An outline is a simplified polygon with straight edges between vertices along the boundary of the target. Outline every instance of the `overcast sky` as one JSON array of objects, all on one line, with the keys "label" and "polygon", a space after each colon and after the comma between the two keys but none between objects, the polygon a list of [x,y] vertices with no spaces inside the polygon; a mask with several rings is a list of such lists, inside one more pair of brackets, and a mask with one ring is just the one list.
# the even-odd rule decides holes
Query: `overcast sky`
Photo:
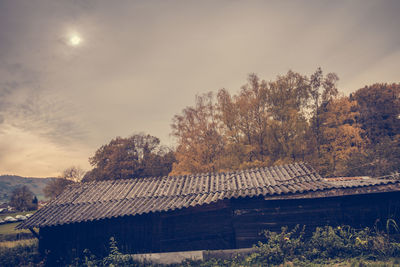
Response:
[{"label": "overcast sky", "polygon": [[262,79],[273,80],[279,74],[285,74],[289,69],[309,75],[320,65],[325,72],[336,72],[340,78],[339,88],[347,94],[369,84],[377,82],[400,82],[400,1],[372,0],[348,1],[148,1],[9,0],[0,0],[0,174],[11,174],[41,177],[57,175],[65,168],[75,164],[89,170],[88,158],[99,147],[117,136],[126,137],[134,133],[143,132],[159,137],[164,144],[173,144],[173,139],[169,136],[172,117],[185,107],[194,103],[195,95],[224,87],[234,93],[244,84],[249,73],[257,73]]}]

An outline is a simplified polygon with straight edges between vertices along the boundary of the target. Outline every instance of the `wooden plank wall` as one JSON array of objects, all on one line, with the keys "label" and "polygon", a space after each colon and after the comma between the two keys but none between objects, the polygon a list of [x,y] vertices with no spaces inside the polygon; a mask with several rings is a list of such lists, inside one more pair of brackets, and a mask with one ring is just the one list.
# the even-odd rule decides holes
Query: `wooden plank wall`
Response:
[{"label": "wooden plank wall", "polygon": [[398,220],[400,219],[400,192],[387,193],[363,195],[310,199],[276,200],[264,200],[264,198],[254,198],[232,199],[233,215],[233,223],[236,236],[236,247],[241,248],[250,247],[257,242],[264,239],[260,232],[266,229],[273,231],[280,231],[281,227],[286,226],[292,228],[299,224],[300,226],[305,225],[307,230],[310,232],[318,226],[332,225],[333,226],[345,224],[357,227],[373,226],[378,219],[378,224],[383,228],[387,218],[394,217]]},{"label": "wooden plank wall", "polygon": [[78,257],[84,249],[88,249],[96,255],[104,256],[108,254],[109,240],[112,235],[116,239],[120,252],[129,253],[140,253],[195,250],[204,249],[216,249],[233,248],[235,240],[232,226],[230,201],[226,200],[209,205],[200,206],[167,212],[146,214],[138,216],[131,216],[88,222],[70,224],[59,226],[40,228],[40,251],[51,250],[55,257],[62,255],[66,258]]},{"label": "wooden plank wall", "polygon": [[56,257],[63,256],[70,259],[80,255],[84,249],[89,249],[91,253],[101,256],[107,255],[109,251],[109,247],[110,237],[114,237],[117,242],[118,247],[122,252],[129,253],[135,252],[139,253],[151,251],[153,246],[152,242],[153,222],[152,218],[153,214],[146,214],[146,215],[134,217],[132,216],[89,222],[69,224],[60,226],[40,228],[39,251],[44,254],[46,250],[50,251]]},{"label": "wooden plank wall", "polygon": [[372,226],[378,218],[382,227],[390,215],[400,220],[400,192],[386,193],[313,199],[266,200],[262,197],[256,198],[245,198],[226,200],[211,204],[172,211],[101,220],[92,222],[77,223],[40,229],[40,252],[51,249],[54,255],[62,255],[67,258],[73,258],[85,249],[89,249],[93,253],[100,256],[107,255],[110,236],[114,236],[122,253],[131,253],[165,252],[172,251],[205,250],[243,248],[250,247],[264,238],[259,234],[264,230],[280,231],[282,226],[293,228],[296,224],[305,225],[309,231],[318,226],[347,224],[357,227]]},{"label": "wooden plank wall", "polygon": [[195,207],[196,208],[185,209],[173,212],[161,213],[160,218],[160,229],[159,233],[160,247],[159,251],[181,251],[207,249],[222,249],[234,247],[234,236],[231,217],[232,211],[229,200],[221,201],[214,204]]}]

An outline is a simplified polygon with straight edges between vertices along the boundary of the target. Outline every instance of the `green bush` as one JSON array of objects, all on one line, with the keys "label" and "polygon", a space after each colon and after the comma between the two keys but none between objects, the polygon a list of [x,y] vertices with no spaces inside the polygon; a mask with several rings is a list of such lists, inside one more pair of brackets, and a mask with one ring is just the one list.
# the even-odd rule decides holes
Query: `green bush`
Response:
[{"label": "green bush", "polygon": [[264,231],[264,235],[266,238],[266,242],[260,243],[256,246],[257,252],[249,256],[245,259],[246,263],[267,265],[274,264],[280,264],[286,261],[309,261],[339,259],[337,258],[346,259],[356,257],[364,257],[374,259],[383,259],[400,255],[400,243],[394,237],[382,232],[374,231],[368,228],[357,230],[348,226],[331,227],[331,226],[320,227],[316,228],[311,237],[312,238],[304,239],[304,228],[300,231],[298,226],[289,232],[287,228],[282,228],[280,233]]},{"label": "green bush", "polygon": [[298,255],[302,255],[304,247],[304,232],[305,226],[300,230],[299,226],[296,226],[293,230],[289,231],[287,227],[282,227],[281,231],[280,233],[272,232],[267,230],[263,233],[267,240],[266,242],[259,242],[257,246],[257,252],[251,255],[244,260],[249,263],[273,264],[282,263],[285,259],[292,259]]},{"label": "green bush", "polygon": [[67,266],[73,266],[92,267],[96,266],[97,267],[108,267],[119,266],[123,267],[124,266],[131,267],[148,266],[147,264],[141,263],[134,260],[132,256],[128,254],[126,256],[119,251],[117,243],[114,237],[111,236],[109,244],[109,253],[106,257],[102,258],[98,258],[92,254],[90,252],[88,249],[84,250],[82,257],[77,258],[70,264]]}]

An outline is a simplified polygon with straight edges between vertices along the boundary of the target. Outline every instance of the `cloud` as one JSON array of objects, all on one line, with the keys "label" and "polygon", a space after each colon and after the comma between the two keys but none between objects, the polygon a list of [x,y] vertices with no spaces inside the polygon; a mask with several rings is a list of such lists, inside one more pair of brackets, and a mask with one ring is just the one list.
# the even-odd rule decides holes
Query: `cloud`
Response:
[{"label": "cloud", "polygon": [[53,97],[47,97],[47,92],[41,84],[41,74],[29,69],[18,63],[6,64],[0,69],[0,76],[3,80],[0,84],[0,111],[2,118],[15,127],[40,135],[55,143],[64,144],[85,138],[85,131],[77,118],[73,118],[73,111],[68,107],[68,103],[62,99],[57,99]]},{"label": "cloud", "polygon": [[87,161],[76,160],[87,156],[90,150],[80,145],[73,144],[68,147],[61,147],[49,142],[44,138],[31,132],[22,130],[10,125],[3,125],[3,131],[0,132],[0,158],[0,174],[16,174],[30,177],[35,176],[42,177],[57,176],[67,167],[74,165],[79,165],[83,168],[88,169],[89,165]]},{"label": "cloud", "polygon": [[[85,163],[87,159],[96,149],[116,136],[127,136],[135,132],[147,132],[161,138],[163,143],[174,143],[169,135],[171,118],[185,107],[192,104],[196,94],[225,87],[235,93],[245,83],[248,73],[255,72],[263,79],[270,80],[290,69],[305,74],[310,74],[320,65],[325,72],[337,72],[341,79],[339,85],[348,92],[363,86],[365,82],[397,79],[396,67],[400,37],[397,29],[400,22],[398,1],[250,1],[199,1],[195,2],[167,1],[72,1],[56,1],[50,0],[28,1],[2,0],[0,4],[0,115],[3,119],[0,128],[3,147],[17,163],[18,155],[33,155],[59,166],[55,159],[71,156],[68,147],[86,152],[74,154],[77,161]],[[74,47],[66,45],[65,38],[72,32],[77,32],[83,39],[82,46]],[[25,168],[15,163],[0,161],[0,166],[12,165],[16,173]],[[10,141],[25,144],[27,153]],[[42,149],[28,142],[39,142]],[[18,133],[18,139],[13,139],[12,133]],[[51,167],[42,167],[50,172]]]}]

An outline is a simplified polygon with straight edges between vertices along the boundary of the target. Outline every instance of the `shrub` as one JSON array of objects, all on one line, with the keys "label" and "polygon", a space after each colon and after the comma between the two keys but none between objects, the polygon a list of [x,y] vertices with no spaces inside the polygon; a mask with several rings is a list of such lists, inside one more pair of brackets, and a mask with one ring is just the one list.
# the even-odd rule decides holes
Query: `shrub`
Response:
[{"label": "shrub", "polygon": [[0,246],[0,266],[8,267],[8,266],[12,267],[17,266],[41,266],[43,263],[38,252],[38,247],[37,242],[26,245],[19,245],[11,247]]},{"label": "shrub", "polygon": [[131,255],[127,254],[126,255],[121,253],[118,248],[117,243],[114,237],[111,237],[109,244],[109,254],[102,259],[97,258],[87,249],[83,251],[82,257],[77,258],[68,266],[75,266],[92,267],[96,266],[102,267],[102,266],[106,267],[118,266],[125,267],[125,266],[129,267],[133,267],[146,266],[146,264],[135,261]]},{"label": "shrub", "polygon": [[245,259],[249,263],[276,264],[282,263],[286,259],[291,259],[298,255],[302,255],[304,248],[304,232],[305,226],[300,230],[298,224],[293,230],[289,231],[287,227],[282,227],[280,233],[272,232],[267,230],[263,232],[263,233],[266,238],[266,243],[259,242],[257,246],[257,251]]},{"label": "shrub", "polygon": [[394,237],[382,232],[374,231],[368,228],[359,230],[346,226],[333,227],[329,226],[321,227],[316,228],[311,237],[312,238],[304,239],[304,226],[300,232],[298,225],[293,230],[289,231],[283,227],[280,233],[264,231],[266,242],[260,243],[256,246],[257,252],[247,257],[246,262],[253,264],[260,264],[265,265],[276,264],[280,264],[286,261],[304,261],[327,260],[340,258],[345,259],[355,257],[366,257],[374,259],[381,259],[400,255],[400,243]]}]

